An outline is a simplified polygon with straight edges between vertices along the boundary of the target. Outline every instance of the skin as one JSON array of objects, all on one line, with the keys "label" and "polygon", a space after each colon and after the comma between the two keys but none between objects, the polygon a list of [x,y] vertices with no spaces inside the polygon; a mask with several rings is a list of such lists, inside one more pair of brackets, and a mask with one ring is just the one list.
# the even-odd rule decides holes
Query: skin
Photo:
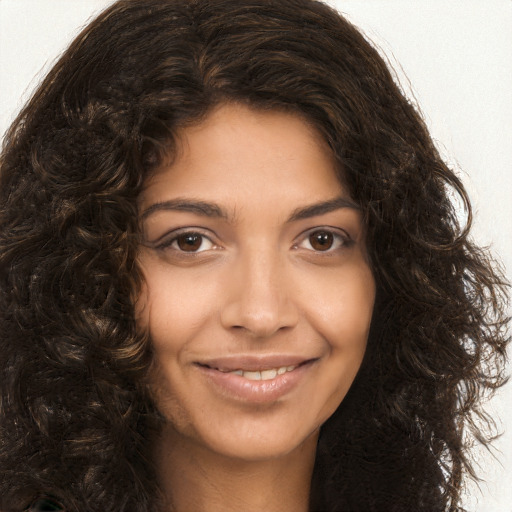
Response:
[{"label": "skin", "polygon": [[[344,398],[360,366],[365,351],[375,296],[375,283],[367,261],[362,215],[337,177],[335,164],[327,147],[314,129],[299,117],[289,113],[253,110],[238,104],[224,104],[213,110],[205,120],[180,132],[177,156],[171,165],[162,167],[149,181],[139,201],[145,240],[139,257],[146,284],[137,305],[139,325],[149,331],[156,356],[150,384],[159,409],[168,421],[155,450],[161,485],[175,510],[267,510],[307,510],[310,484],[319,429]],[[258,401],[231,394],[211,381],[200,364],[215,358],[297,356],[306,361],[292,389],[274,399]]]}]

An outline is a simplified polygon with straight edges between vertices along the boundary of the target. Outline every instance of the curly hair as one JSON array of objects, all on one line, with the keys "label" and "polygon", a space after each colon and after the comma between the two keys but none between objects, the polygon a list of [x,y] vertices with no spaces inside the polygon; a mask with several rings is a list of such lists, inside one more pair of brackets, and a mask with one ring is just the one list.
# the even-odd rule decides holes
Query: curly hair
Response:
[{"label": "curly hair", "polygon": [[[505,382],[506,345],[509,340],[505,312],[507,285],[490,256],[470,241],[471,207],[462,183],[440,157],[419,114],[401,92],[379,54],[349,22],[325,4],[312,0],[120,0],[98,16],[73,42],[8,130],[1,155],[0,194],[0,510],[7,512],[23,510],[40,496],[51,496],[70,511],[157,511],[159,495],[149,448],[162,423],[145,382],[152,357],[149,336],[136,327],[134,307],[143,279],[137,261],[140,230],[136,200],[148,176],[166,159],[172,159],[176,130],[202,119],[221,102],[240,102],[257,109],[275,109],[299,114],[318,128],[343,172],[340,177],[364,212],[369,257],[377,285],[377,296],[366,356],[346,399],[321,429],[312,486],[311,510],[426,511],[460,510],[460,496],[464,473],[473,474],[469,450],[473,441],[488,444],[493,423],[482,409],[483,398]],[[462,227],[451,199],[454,193],[461,197],[469,217]]]}]

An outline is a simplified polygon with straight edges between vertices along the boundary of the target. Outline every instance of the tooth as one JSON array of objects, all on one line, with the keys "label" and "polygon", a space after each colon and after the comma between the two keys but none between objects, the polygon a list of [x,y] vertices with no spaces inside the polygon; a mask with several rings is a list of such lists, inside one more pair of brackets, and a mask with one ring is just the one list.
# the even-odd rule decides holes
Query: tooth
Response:
[{"label": "tooth", "polygon": [[233,371],[229,372],[229,373],[241,376],[243,376],[243,371],[241,370],[237,370]]},{"label": "tooth", "polygon": [[271,370],[267,370],[261,371],[261,380],[269,380],[275,378],[277,374],[277,370],[275,369],[269,369]]},{"label": "tooth", "polygon": [[292,371],[297,367],[295,366],[288,366],[287,368],[286,366],[286,371]]},{"label": "tooth", "polygon": [[287,367],[281,367],[277,370],[277,374],[280,375],[284,374],[287,370]]},{"label": "tooth", "polygon": [[259,371],[244,371],[243,374],[244,377],[250,380],[261,380],[262,378],[261,372]]}]

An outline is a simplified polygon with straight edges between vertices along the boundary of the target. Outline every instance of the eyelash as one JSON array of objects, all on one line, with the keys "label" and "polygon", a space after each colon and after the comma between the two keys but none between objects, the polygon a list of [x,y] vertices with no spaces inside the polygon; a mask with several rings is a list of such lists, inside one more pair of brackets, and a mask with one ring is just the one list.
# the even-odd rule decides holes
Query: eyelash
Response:
[{"label": "eyelash", "polygon": [[[295,249],[301,249],[300,245],[304,242],[308,242],[311,247],[309,250],[317,254],[323,254],[327,255],[351,246],[354,242],[352,238],[344,231],[340,232],[339,229],[328,227],[317,227],[308,230],[300,235],[300,241],[292,246]],[[335,247],[330,247],[323,251],[314,249],[311,245],[310,237],[315,234],[326,234],[332,236]]]},{"label": "eyelash", "polygon": [[[340,233],[338,229],[327,227],[316,227],[301,234],[298,242],[293,244],[292,248],[296,250],[301,248],[301,244],[305,242],[309,242],[310,248],[305,249],[311,251],[317,254],[329,254],[343,249],[349,247],[354,243],[351,237],[345,232]],[[165,239],[160,243],[155,244],[155,250],[164,251],[171,249],[182,255],[193,256],[217,247],[210,237],[198,230],[187,228],[181,231],[174,232],[172,238]],[[201,237],[201,247],[206,239],[212,245],[204,250],[185,251],[176,246],[180,238],[191,237]],[[332,236],[335,247],[329,247],[324,251],[313,248],[311,244],[310,237],[316,233]]]},{"label": "eyelash", "polygon": [[[175,251],[180,254],[189,255],[195,255],[205,251],[185,251],[175,246],[180,238],[191,237],[196,236],[201,238],[201,247],[206,239],[208,241],[211,243],[212,247],[216,247],[215,243],[211,239],[211,237],[201,232],[201,231],[188,228],[172,233],[173,237],[164,239],[161,243],[156,244],[155,247],[157,250],[164,251],[170,249]],[[212,249],[209,248],[205,250]]]}]

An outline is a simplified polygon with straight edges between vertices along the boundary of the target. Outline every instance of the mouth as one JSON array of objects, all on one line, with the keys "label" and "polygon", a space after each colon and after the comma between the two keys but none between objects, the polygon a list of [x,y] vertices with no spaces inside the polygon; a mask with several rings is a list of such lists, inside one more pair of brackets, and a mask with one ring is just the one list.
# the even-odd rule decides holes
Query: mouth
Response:
[{"label": "mouth", "polygon": [[196,363],[196,366],[205,377],[212,392],[216,392],[227,398],[248,403],[266,403],[275,401],[283,397],[297,387],[306,376],[318,358],[279,357],[255,358],[251,357],[243,358],[236,358],[211,360],[207,362]]},{"label": "mouth", "polygon": [[208,365],[198,364],[200,366],[228,374],[237,375],[249,380],[256,381],[265,381],[273,379],[288,372],[291,372],[300,366],[309,362],[310,361],[305,361],[298,365],[289,365],[271,368],[256,370],[248,370],[239,368],[232,370],[214,367]]}]

